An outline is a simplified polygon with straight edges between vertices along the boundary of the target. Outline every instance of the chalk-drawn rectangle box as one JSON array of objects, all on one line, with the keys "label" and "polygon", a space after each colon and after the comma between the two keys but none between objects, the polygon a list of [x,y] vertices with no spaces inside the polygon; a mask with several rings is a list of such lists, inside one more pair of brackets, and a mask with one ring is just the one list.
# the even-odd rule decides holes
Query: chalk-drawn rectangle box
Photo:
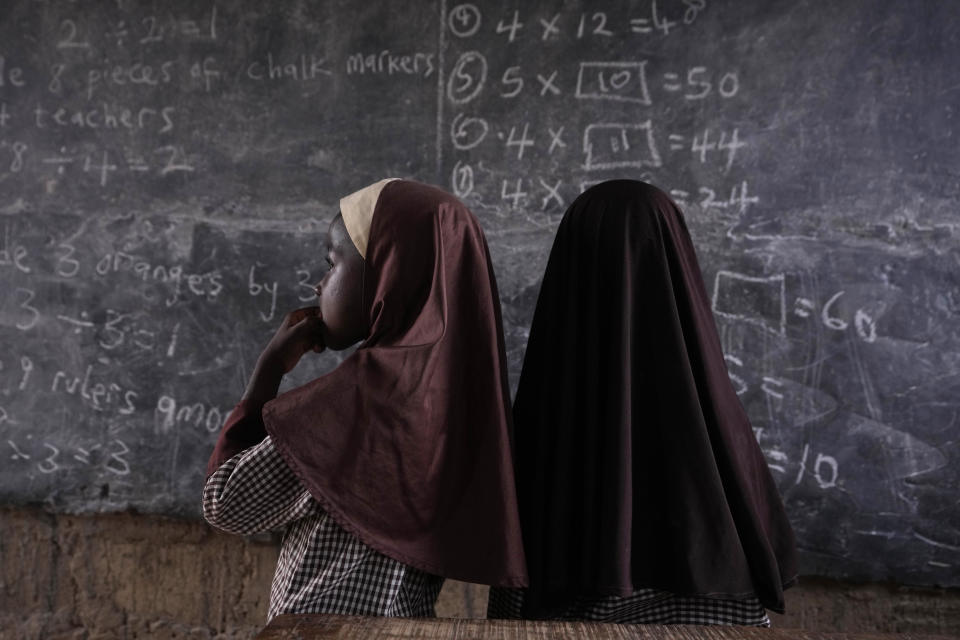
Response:
[{"label": "chalk-drawn rectangle box", "polygon": [[589,171],[614,168],[633,167],[659,167],[662,163],[655,143],[651,120],[639,123],[594,123],[585,127],[583,146],[585,157],[584,169]]},{"label": "chalk-drawn rectangle box", "polygon": [[646,105],[651,104],[645,72],[646,61],[639,62],[580,62],[575,97],[579,99],[598,99],[631,102]]},{"label": "chalk-drawn rectangle box", "polygon": [[712,311],[719,316],[756,325],[777,335],[785,336],[786,314],[784,274],[779,274],[766,277],[753,277],[730,271],[717,271],[714,283]]}]

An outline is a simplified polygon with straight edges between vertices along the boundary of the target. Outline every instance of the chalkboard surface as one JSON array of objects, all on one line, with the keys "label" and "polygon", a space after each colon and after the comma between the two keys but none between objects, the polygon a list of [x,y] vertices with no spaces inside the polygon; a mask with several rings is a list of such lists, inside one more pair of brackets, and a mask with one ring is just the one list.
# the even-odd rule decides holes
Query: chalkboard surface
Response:
[{"label": "chalkboard surface", "polygon": [[[81,513],[127,509],[196,517],[205,460],[260,351],[285,311],[308,303],[322,271],[321,237],[341,195],[388,175],[436,183],[462,196],[485,226],[501,288],[512,381],[516,381],[539,283],[556,224],[570,200],[591,183],[615,177],[646,178],[670,192],[685,210],[701,259],[731,373],[796,527],[805,573],[960,587],[960,125],[960,12],[953,1],[643,0],[636,2],[285,2],[9,0],[0,11],[0,501]],[[307,361],[285,384],[299,384],[334,366],[342,355],[326,354]]]}]

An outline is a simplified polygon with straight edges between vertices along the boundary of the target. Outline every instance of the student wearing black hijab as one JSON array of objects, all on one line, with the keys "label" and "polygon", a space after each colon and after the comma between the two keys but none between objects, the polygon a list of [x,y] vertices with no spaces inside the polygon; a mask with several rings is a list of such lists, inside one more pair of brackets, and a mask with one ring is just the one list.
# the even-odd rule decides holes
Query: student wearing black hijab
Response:
[{"label": "student wearing black hijab", "polygon": [[516,481],[522,531],[529,576],[529,589],[491,589],[489,617],[577,619],[646,623],[770,625],[764,609],[784,611],[783,590],[796,580],[795,540],[775,484],[727,372],[704,283],[682,213],[665,193],[646,183],[618,179],[593,186],[572,203],[558,229],[538,299],[514,407]]}]

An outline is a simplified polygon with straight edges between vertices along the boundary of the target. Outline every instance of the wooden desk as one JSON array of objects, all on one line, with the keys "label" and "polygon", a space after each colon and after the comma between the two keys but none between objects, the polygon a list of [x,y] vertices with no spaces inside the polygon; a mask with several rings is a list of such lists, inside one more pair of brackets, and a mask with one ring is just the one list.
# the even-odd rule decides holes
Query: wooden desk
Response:
[{"label": "wooden desk", "polygon": [[907,634],[898,635],[876,634],[817,633],[794,629],[767,629],[746,627],[631,625],[568,622],[516,621],[464,619],[418,619],[307,614],[278,616],[256,637],[261,640],[344,640],[348,639],[431,640],[582,640],[749,640],[947,640],[946,636]]}]

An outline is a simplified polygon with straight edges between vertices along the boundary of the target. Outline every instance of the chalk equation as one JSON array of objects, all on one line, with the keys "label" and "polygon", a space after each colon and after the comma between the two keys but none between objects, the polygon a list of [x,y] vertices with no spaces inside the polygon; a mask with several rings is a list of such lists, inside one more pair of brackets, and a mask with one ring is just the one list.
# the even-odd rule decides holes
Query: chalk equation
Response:
[{"label": "chalk equation", "polygon": [[818,320],[826,329],[836,332],[854,331],[856,336],[865,343],[874,343],[877,339],[877,321],[867,309],[861,307],[851,311],[838,311],[845,291],[835,292],[823,301],[816,301],[808,297],[798,296],[788,302],[785,273],[768,276],[751,276],[720,269],[715,275],[712,298],[712,310],[716,316],[738,322],[752,324],[778,336],[786,336],[788,317]]},{"label": "chalk equation", "polygon": [[217,4],[212,4],[209,10],[188,17],[171,13],[164,15],[145,15],[132,19],[117,19],[105,25],[101,25],[85,27],[80,19],[72,18],[61,19],[55,45],[58,50],[90,50],[94,39],[106,41],[118,48],[123,48],[132,44],[137,46],[150,45],[177,38],[192,41],[205,41],[212,42],[217,40]]},{"label": "chalk equation", "polygon": [[[693,25],[707,8],[707,0],[683,0],[679,3],[667,3],[655,0],[635,6],[631,14],[617,14],[607,11],[573,12],[558,12],[538,15],[534,12],[516,10],[496,16],[497,22],[488,21],[486,28],[482,11],[477,4],[463,3],[452,7],[448,13],[446,27],[453,36],[460,39],[467,39],[478,35],[490,35],[504,39],[509,44],[525,38],[540,42],[559,42],[565,40],[636,38],[653,35],[666,36],[680,32],[683,27]],[[664,5],[670,5],[669,10],[664,10]]]},{"label": "chalk equation", "polygon": [[[599,6],[597,11],[562,11],[546,14],[518,9],[494,14],[475,3],[460,3],[447,10],[445,26],[452,49],[442,66],[444,102],[438,117],[438,132],[445,131],[448,139],[437,147],[450,149],[448,186],[460,197],[513,212],[556,214],[570,201],[572,185],[599,182],[603,177],[638,177],[668,186],[679,205],[695,204],[703,211],[727,212],[742,216],[761,199],[737,170],[740,160],[753,143],[752,134],[740,121],[729,126],[715,119],[692,126],[675,115],[677,108],[696,109],[707,119],[711,109],[723,114],[748,94],[750,83],[735,66],[704,63],[670,65],[647,55],[612,55],[610,42],[624,42],[613,50],[632,52],[631,42],[645,43],[689,32],[708,9],[708,2],[650,2],[634,6],[629,14],[616,13]],[[702,166],[721,180],[703,180],[703,171],[694,171],[702,182],[690,185],[688,177],[676,182],[677,167]],[[563,43],[577,46],[578,59],[550,53]],[[673,184],[657,180],[660,173],[672,176]],[[501,47],[519,54],[504,60]],[[536,114],[515,121],[513,114]]]},{"label": "chalk equation", "polygon": [[[522,65],[507,66],[491,88],[490,94],[508,101],[522,97],[547,98],[569,95],[580,101],[612,101],[626,103],[639,107],[650,107],[655,105],[647,75],[648,60],[626,61],[581,61],[575,74],[561,68],[531,72]],[[684,72],[663,72],[659,88],[665,99],[676,95],[689,104],[715,97],[724,100],[732,99],[740,93],[741,84],[738,72],[730,70],[717,73],[705,66],[693,66]],[[490,71],[486,56],[481,51],[471,50],[460,55],[449,74],[446,86],[446,97],[453,105],[464,105],[481,96],[489,81]]]},{"label": "chalk equation", "polygon": [[131,452],[130,447],[122,440],[115,438],[105,442],[93,442],[82,445],[72,445],[56,444],[46,441],[37,442],[30,434],[18,440],[6,439],[8,458],[13,466],[19,465],[46,475],[80,469],[118,476],[128,476],[132,470],[128,456]]}]

